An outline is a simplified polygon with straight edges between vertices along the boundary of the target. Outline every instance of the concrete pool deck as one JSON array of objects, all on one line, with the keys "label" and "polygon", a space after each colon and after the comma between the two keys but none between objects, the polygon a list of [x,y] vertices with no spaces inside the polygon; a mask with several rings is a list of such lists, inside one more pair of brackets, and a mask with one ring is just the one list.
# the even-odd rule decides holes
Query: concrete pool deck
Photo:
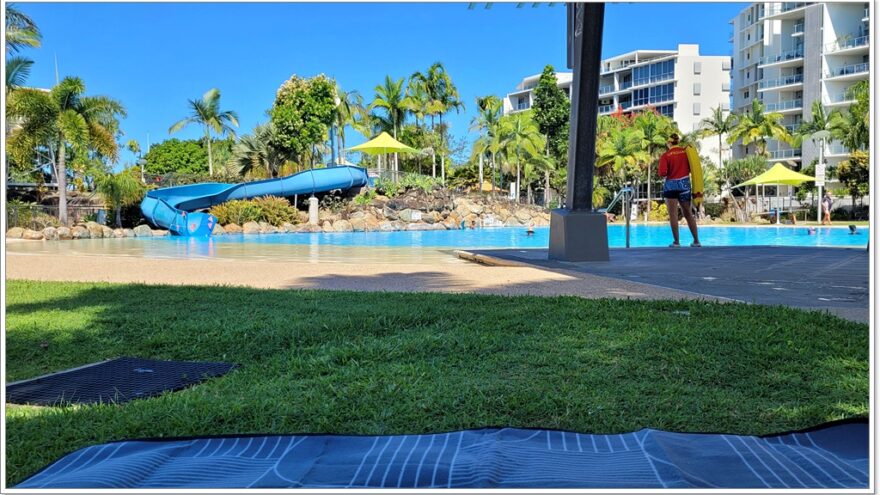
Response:
[{"label": "concrete pool deck", "polygon": [[870,296],[869,253],[863,248],[780,247],[773,246],[747,246],[749,247],[655,248],[610,249],[610,262],[562,262],[548,259],[547,249],[518,249],[474,250],[459,253],[459,257],[483,264],[542,268],[550,272],[565,271],[648,284],[652,286],[698,293],[705,296],[756,304],[782,305],[811,310],[827,311],[845,318],[867,323],[869,319]]},{"label": "concrete pool deck", "polygon": [[681,249],[655,248],[611,249],[611,263],[564,263],[547,260],[546,249],[473,250],[483,263],[474,263],[460,259],[451,250],[429,250],[417,257],[392,254],[394,250],[362,248],[353,261],[346,261],[347,250],[323,248],[319,258],[292,256],[239,259],[230,257],[156,258],[137,252],[96,252],[89,254],[79,250],[59,248],[60,243],[29,241],[7,243],[7,279],[194,285],[224,285],[266,288],[412,292],[426,291],[512,295],[572,295],[589,298],[692,299],[786,305],[805,309],[827,311],[848,319],[867,323],[869,318],[869,292],[868,255],[864,249],[756,247]]}]

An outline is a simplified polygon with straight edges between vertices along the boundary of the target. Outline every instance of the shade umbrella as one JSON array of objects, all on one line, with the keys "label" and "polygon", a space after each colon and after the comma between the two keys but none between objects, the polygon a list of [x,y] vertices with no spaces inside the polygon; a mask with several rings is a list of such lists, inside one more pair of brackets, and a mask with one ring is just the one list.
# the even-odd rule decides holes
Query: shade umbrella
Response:
[{"label": "shade umbrella", "polygon": [[380,135],[367,142],[348,149],[347,151],[362,152],[375,155],[391,153],[417,153],[419,151],[398,141],[386,132],[383,131]]},{"label": "shade umbrella", "polygon": [[[734,187],[740,187],[752,185],[789,185],[794,186],[802,184],[804,182],[815,181],[815,178],[792,170],[779,163],[777,163],[767,171]],[[779,213],[777,209],[777,223],[779,223]]]}]

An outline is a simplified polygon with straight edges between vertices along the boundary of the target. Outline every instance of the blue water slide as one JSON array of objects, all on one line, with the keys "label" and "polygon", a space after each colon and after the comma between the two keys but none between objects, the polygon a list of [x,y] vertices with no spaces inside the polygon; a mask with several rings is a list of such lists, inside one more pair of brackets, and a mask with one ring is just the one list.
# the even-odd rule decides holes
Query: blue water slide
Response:
[{"label": "blue water slide", "polygon": [[212,183],[203,183],[158,189],[149,191],[141,204],[141,212],[152,224],[169,230],[172,234],[184,236],[209,236],[218,220],[212,215],[197,211],[231,200],[268,196],[288,197],[296,195],[320,193],[335,190],[345,190],[367,185],[369,181],[366,169],[350,166],[332,166],[325,168],[310,170],[280,178],[236,184]]}]

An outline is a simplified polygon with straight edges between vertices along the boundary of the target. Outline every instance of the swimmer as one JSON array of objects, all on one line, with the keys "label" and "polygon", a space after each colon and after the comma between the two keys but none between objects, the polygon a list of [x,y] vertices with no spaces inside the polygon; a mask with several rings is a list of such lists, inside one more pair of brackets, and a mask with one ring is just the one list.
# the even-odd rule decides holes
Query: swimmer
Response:
[{"label": "swimmer", "polygon": [[530,222],[527,228],[526,234],[527,236],[531,236],[534,235],[535,231],[534,233],[533,223],[531,222]]},{"label": "swimmer", "polygon": [[812,235],[816,233],[816,229],[815,227],[811,227],[809,228],[808,229],[808,235]]},{"label": "swimmer", "polygon": [[857,227],[854,225],[849,225],[850,235],[860,235],[860,232],[857,231]]}]

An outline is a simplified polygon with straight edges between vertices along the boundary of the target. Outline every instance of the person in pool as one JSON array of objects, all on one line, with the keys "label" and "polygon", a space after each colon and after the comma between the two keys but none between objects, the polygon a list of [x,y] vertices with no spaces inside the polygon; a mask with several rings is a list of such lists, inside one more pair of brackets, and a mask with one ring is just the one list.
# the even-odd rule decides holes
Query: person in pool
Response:
[{"label": "person in pool", "polygon": [[665,178],[663,189],[663,194],[666,204],[674,242],[669,247],[680,247],[678,210],[680,206],[693,238],[692,247],[701,247],[698,235],[696,221],[691,210],[691,197],[690,166],[685,149],[679,146],[680,138],[677,134],[672,134],[667,142],[668,151],[660,157],[658,174]]}]

